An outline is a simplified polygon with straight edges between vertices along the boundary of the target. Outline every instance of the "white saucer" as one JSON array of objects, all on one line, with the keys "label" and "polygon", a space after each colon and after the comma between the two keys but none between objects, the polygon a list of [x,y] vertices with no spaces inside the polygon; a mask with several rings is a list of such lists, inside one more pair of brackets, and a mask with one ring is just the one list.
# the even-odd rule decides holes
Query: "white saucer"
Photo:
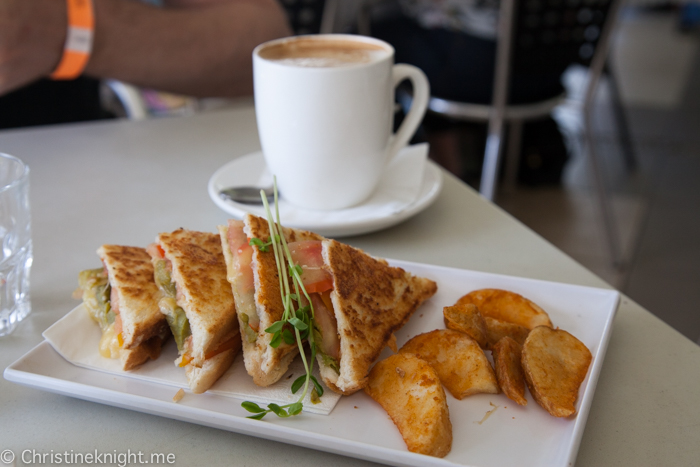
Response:
[{"label": "white saucer", "polygon": [[[392,199],[390,192],[391,184],[395,184],[402,177],[385,176],[376,192],[363,204],[346,209],[333,211],[316,211],[299,208],[285,201],[283,197],[279,200],[279,210],[282,221],[285,226],[313,231],[321,235],[335,238],[363,234],[380,230],[393,226],[417,214],[432,204],[440,193],[443,181],[441,169],[428,159],[424,166],[422,181],[417,197],[412,202],[403,202],[399,199]],[[218,194],[222,189],[231,187],[256,185],[267,170],[262,152],[255,152],[236,159],[219,168],[209,180],[208,189],[209,195],[216,205],[226,212],[239,219],[247,213],[265,217],[263,205],[248,205],[222,199]]]}]

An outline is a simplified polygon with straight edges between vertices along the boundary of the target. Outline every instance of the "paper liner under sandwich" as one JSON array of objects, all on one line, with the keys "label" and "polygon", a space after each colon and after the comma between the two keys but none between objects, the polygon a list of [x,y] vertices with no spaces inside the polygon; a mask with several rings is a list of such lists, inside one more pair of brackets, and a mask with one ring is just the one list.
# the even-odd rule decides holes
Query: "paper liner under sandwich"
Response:
[{"label": "paper liner under sandwich", "polygon": [[[139,368],[128,372],[122,371],[118,360],[104,358],[97,352],[101,332],[90,318],[86,309],[81,305],[74,309],[44,332],[43,336],[64,359],[77,366],[120,376],[168,385],[177,388],[189,389],[184,371],[172,364],[177,355],[177,347],[172,339],[162,349],[161,357],[157,360],[147,362]],[[265,404],[273,402],[281,405],[296,402],[298,395],[292,394],[290,389],[292,381],[305,373],[300,358],[294,361],[285,375],[274,385],[264,388],[257,387],[245,370],[240,353],[231,367],[207,392],[223,396]],[[311,404],[308,394],[304,402],[304,412],[327,415],[333,410],[340,396],[327,388],[319,404]],[[191,397],[206,397],[206,393],[199,395],[191,395]],[[316,378],[322,380],[315,369]]]}]

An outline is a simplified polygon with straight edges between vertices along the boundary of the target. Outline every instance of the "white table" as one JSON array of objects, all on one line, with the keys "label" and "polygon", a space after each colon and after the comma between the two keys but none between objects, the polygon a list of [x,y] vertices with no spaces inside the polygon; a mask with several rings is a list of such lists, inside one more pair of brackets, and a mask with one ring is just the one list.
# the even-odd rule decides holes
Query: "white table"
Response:
[{"label": "white table", "polygon": [[[42,340],[40,333],[78,303],[71,298],[78,270],[96,265],[96,248],[104,243],[146,245],[159,232],[184,227],[211,231],[228,217],[209,200],[205,186],[211,174],[230,159],[259,149],[254,113],[250,107],[189,117],[141,122],[117,121],[0,132],[0,150],[20,157],[31,166],[31,194],[35,259],[32,275],[32,315],[9,337],[0,339],[0,368],[6,367]],[[700,457],[700,348],[629,299],[623,296],[577,460],[579,466],[630,465],[639,466],[698,465]],[[0,449],[90,452],[133,451],[175,453],[178,465],[366,465],[366,462],[34,390],[0,380]],[[344,240],[378,256],[583,285],[607,287],[605,283],[507,214],[478,196],[472,189],[446,173],[444,191],[434,205],[420,215],[387,231]]]}]

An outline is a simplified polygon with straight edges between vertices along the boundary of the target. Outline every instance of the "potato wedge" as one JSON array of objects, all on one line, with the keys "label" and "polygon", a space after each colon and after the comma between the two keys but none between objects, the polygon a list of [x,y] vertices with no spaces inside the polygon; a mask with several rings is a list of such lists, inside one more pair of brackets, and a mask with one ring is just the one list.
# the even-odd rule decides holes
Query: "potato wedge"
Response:
[{"label": "potato wedge", "polygon": [[487,349],[491,349],[494,345],[504,337],[509,337],[515,341],[521,346],[523,345],[530,331],[528,328],[512,323],[489,317],[485,317],[484,320],[486,325],[488,342]]},{"label": "potato wedge", "polygon": [[521,361],[522,350],[520,344],[506,335],[493,346],[492,351],[496,374],[499,386],[506,396],[520,405],[524,406],[528,403],[525,397],[525,379]]},{"label": "potato wedge", "polygon": [[448,329],[440,329],[415,336],[400,349],[400,353],[412,353],[426,361],[435,369],[442,383],[455,398],[460,399],[478,393],[496,394],[500,392],[494,370],[484,353],[475,340],[463,333]]},{"label": "potato wedge", "polygon": [[452,443],[452,426],[449,416],[449,412],[444,391],[435,370],[425,361],[412,354],[399,353],[377,363],[371,370],[365,392],[384,408],[398,428],[408,448],[412,452],[438,457],[443,457],[450,452]]},{"label": "potato wedge", "polygon": [[487,348],[489,343],[487,335],[487,327],[484,319],[475,304],[468,303],[466,304],[459,304],[443,308],[444,321],[447,328],[467,334],[478,343],[481,348]]},{"label": "potato wedge", "polygon": [[575,405],[581,383],[585,378],[592,359],[590,351],[583,343],[566,331],[541,326],[535,328],[529,334],[522,349],[522,363],[527,384],[535,400],[552,415],[558,417],[568,417],[576,412]]},{"label": "potato wedge", "polygon": [[513,292],[497,289],[481,289],[469,293],[458,300],[457,304],[464,304],[471,303],[477,306],[483,317],[489,317],[516,324],[525,327],[530,330],[542,325],[552,327],[552,324],[547,313],[536,304],[522,296]]}]

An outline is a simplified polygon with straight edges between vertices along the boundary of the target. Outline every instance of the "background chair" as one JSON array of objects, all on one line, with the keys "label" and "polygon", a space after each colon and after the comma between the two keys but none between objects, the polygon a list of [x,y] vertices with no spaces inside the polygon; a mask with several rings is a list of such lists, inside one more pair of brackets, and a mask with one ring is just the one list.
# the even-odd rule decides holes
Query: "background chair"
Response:
[{"label": "background chair", "polygon": [[281,3],[286,12],[291,27],[295,35],[310,34],[324,34],[334,32],[338,7],[338,0],[281,0]]},{"label": "background chair", "polygon": [[[583,152],[588,155],[605,236],[613,263],[619,267],[622,263],[621,250],[617,232],[596,151],[591,122],[591,112],[596,89],[605,67],[611,37],[621,0],[501,0],[500,5],[492,101],[490,105],[455,101],[433,96],[429,103],[429,112],[457,120],[488,121],[488,130],[479,192],[490,201],[495,197],[506,128],[508,132],[505,171],[506,184],[514,184],[517,177],[523,121],[549,116],[567,97],[566,93],[555,95],[533,102],[509,104],[509,92],[512,76],[520,70],[536,70],[546,73],[556,63],[583,64],[590,69],[582,108],[584,143]],[[632,170],[635,165],[623,112],[614,85],[612,91],[627,166]],[[360,10],[358,29],[360,33],[369,34],[370,10],[377,7],[383,0],[368,0]]]},{"label": "background chair", "polygon": [[[584,150],[588,157],[595,187],[601,219],[613,264],[621,268],[623,262],[618,234],[597,153],[592,128],[592,110],[596,89],[605,66],[611,37],[620,5],[620,0],[589,0],[581,2],[576,0],[540,2],[536,0],[524,3],[518,13],[515,0],[503,0],[501,4],[499,23],[493,105],[490,110],[489,125],[480,192],[488,199],[493,199],[498,174],[505,121],[510,121],[509,179],[517,172],[517,145],[522,120],[551,112],[555,105],[555,100],[546,101],[519,106],[507,106],[508,83],[512,66],[546,66],[546,61],[556,54],[565,54],[571,57],[571,62],[589,65],[589,76],[583,104],[583,118]],[[539,47],[541,58],[534,63],[518,63],[518,51],[531,47]],[[452,102],[453,107],[442,112],[447,115],[455,111],[465,115],[471,113],[467,107]]]}]

